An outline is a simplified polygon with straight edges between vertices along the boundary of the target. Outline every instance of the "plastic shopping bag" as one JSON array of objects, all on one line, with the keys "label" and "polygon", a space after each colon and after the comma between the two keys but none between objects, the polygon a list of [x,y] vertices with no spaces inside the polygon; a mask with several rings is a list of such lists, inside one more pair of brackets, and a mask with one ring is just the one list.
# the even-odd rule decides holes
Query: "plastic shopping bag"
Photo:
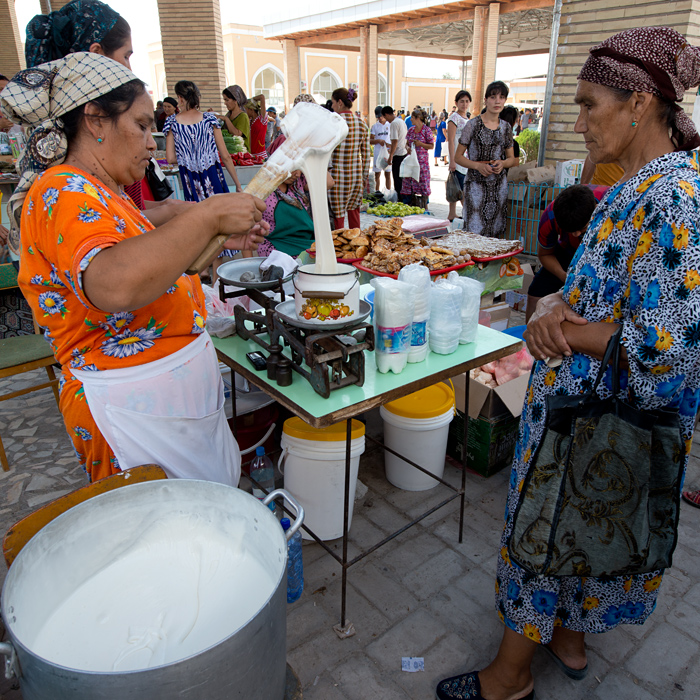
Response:
[{"label": "plastic shopping bag", "polygon": [[453,203],[462,201],[463,195],[462,189],[457,178],[456,173],[452,171],[448,175],[446,182],[446,198],[447,202]]},{"label": "plastic shopping bag", "polygon": [[401,162],[400,171],[400,178],[411,178],[417,181],[420,181],[420,166],[415,149],[414,147],[408,156]]},{"label": "plastic shopping bag", "polygon": [[378,146],[377,165],[381,170],[385,170],[389,166],[388,160],[389,156],[389,152],[385,144],[381,144],[383,145]]}]

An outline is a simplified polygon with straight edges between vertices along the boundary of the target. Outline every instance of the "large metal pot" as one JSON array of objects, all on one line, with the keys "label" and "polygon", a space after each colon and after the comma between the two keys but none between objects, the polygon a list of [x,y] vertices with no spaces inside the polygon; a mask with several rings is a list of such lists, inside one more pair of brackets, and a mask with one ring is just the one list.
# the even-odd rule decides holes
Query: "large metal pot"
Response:
[{"label": "large metal pot", "polygon": [[[287,551],[285,534],[272,512],[253,496],[222,484],[191,480],[158,480],[124,487],[95,497],[68,510],[46,526],[23,548],[11,567],[3,587],[0,608],[11,642],[0,645],[0,652],[5,654],[6,677],[18,677],[24,700],[125,700],[131,698],[155,700],[232,700],[283,700],[285,689],[286,649],[286,573]],[[262,566],[271,583],[260,597],[261,607],[250,606],[250,619],[206,647],[181,658],[154,667],[118,672],[103,672],[65,667],[37,654],[32,648],[48,617],[85,582],[111,565],[146,534],[164,526],[169,530],[177,518],[189,518],[244,550],[244,557],[252,557],[256,566]],[[278,489],[267,496],[265,503],[282,495],[298,513],[289,535],[302,524],[303,510],[287,492]],[[79,644],[82,634],[66,626],[65,644]],[[120,595],[120,590],[103,590],[106,598]],[[213,626],[208,624],[204,627],[208,634]]]}]

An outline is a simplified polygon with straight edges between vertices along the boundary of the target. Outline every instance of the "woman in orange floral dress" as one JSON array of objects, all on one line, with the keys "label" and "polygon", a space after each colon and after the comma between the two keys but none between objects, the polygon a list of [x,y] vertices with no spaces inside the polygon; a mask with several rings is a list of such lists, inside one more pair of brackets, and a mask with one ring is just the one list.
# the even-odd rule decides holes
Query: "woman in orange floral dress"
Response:
[{"label": "woman in orange floral dress", "polygon": [[122,188],[142,177],[154,144],[151,134],[152,104],[143,84],[124,66],[100,55],[81,52],[18,73],[2,93],[2,109],[16,122],[35,127],[20,164],[23,176],[11,201],[12,225],[10,240],[21,253],[19,284],[62,367],[60,408],[78,456],[92,480],[144,463],[159,463],[170,476],[202,478],[236,485],[240,474],[240,456],[223,414],[223,394],[215,351],[205,328],[206,313],[199,277],[183,274],[217,233],[232,235],[227,245],[237,248],[257,248],[268,226],[259,224],[265,203],[245,194],[222,195],[194,205],[157,229],[139,212]]}]

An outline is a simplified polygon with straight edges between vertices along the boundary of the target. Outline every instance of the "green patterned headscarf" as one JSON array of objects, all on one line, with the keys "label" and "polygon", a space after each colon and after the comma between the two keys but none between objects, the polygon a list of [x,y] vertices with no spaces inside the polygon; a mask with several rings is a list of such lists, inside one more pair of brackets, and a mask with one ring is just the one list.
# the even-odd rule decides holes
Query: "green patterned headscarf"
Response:
[{"label": "green patterned headscarf", "polygon": [[101,43],[117,21],[120,15],[107,5],[99,0],[74,0],[62,8],[47,15],[37,15],[27,24],[25,50],[26,64],[29,68],[58,59],[70,53],[85,51],[94,43]]},{"label": "green patterned headscarf", "polygon": [[50,167],[62,163],[66,156],[68,147],[61,117],[74,109],[138,78],[120,63],[101,55],[87,52],[77,52],[57,60],[21,71],[14,76],[0,95],[0,109],[13,122],[33,129],[27,143],[17,163],[17,169],[20,181],[8,204],[11,227],[8,245],[15,254],[19,254],[20,244],[20,225],[22,206],[27,193],[38,174]]}]

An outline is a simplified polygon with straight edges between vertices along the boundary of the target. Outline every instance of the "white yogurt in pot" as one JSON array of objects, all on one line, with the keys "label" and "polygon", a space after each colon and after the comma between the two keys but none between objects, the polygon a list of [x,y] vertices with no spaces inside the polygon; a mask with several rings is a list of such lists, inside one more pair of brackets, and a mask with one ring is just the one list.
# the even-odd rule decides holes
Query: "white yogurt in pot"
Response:
[{"label": "white yogurt in pot", "polygon": [[67,597],[58,603],[30,642],[32,651],[50,662],[70,668],[98,672],[121,672],[150,668],[174,662],[202,651],[228,637],[256,615],[275,590],[276,583],[269,572],[242,541],[243,535],[237,537],[222,533],[214,524],[192,514],[170,514],[158,521],[133,542],[132,546],[87,578]]}]

